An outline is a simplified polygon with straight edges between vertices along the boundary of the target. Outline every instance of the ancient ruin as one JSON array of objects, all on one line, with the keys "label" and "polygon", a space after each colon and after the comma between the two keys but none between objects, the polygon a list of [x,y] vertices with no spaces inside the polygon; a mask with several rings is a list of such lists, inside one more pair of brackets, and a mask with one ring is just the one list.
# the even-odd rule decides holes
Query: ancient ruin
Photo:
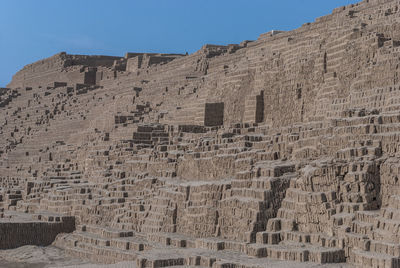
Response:
[{"label": "ancient ruin", "polygon": [[338,8],[330,14],[290,32],[275,31],[263,34],[256,40],[226,46],[206,45],[192,55],[137,53],[128,53],[123,57],[71,55],[64,52],[26,66],[14,76],[7,88],[0,89],[0,249],[10,249],[26,245],[55,246],[72,256],[95,263],[111,264],[126,261],[137,267],[195,266],[221,268],[276,267],[287,261],[282,267],[345,266],[388,268],[400,267],[400,99],[400,0],[365,0],[357,4]]}]

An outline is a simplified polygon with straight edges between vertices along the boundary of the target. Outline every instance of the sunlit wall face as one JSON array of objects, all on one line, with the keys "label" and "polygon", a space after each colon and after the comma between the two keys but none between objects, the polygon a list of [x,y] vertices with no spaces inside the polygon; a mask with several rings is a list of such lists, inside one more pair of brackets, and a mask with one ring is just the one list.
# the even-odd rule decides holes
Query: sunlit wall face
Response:
[{"label": "sunlit wall face", "polygon": [[29,0],[1,0],[0,8],[0,86],[4,86],[10,81],[13,74],[27,64],[63,51],[73,54],[101,54],[122,56],[128,51],[148,52],[189,53],[196,51],[204,44],[209,43],[220,44],[239,43],[244,40],[255,40],[260,34],[274,29],[287,30],[299,27],[306,21],[312,21],[317,17],[330,13],[335,7],[356,2],[356,0],[338,0],[324,1],[316,0],[298,1],[288,0],[276,1],[254,0],[250,1],[212,0],[197,1],[175,0],[164,1],[152,0],[146,1],[132,0],[123,0],[115,2],[105,0],[91,1],[72,0],[63,2],[48,0],[33,1]]}]

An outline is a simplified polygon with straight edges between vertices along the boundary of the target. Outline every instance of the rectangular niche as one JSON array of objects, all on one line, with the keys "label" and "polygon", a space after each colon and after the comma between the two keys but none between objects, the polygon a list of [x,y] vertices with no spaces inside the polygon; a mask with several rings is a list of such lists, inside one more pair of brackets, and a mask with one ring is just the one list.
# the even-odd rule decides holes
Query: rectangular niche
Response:
[{"label": "rectangular niche", "polygon": [[256,96],[256,107],[255,122],[258,123],[262,123],[264,120],[264,91],[261,91],[259,95]]},{"label": "rectangular niche", "polygon": [[219,126],[223,125],[224,115],[224,103],[222,102],[220,103],[207,103],[206,102],[205,107],[204,126],[210,126],[208,127],[215,126]]}]

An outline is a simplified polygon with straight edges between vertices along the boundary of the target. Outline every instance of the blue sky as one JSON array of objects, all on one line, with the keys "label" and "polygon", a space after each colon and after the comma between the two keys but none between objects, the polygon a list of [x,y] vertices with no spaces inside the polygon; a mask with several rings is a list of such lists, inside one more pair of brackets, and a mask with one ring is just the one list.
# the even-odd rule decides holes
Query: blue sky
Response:
[{"label": "blue sky", "polygon": [[297,28],[306,22],[312,22],[317,17],[328,14],[336,7],[358,2],[353,0],[212,0],[66,0],[0,0],[0,87],[5,85],[10,81],[13,74],[27,64],[63,51],[72,54],[100,54],[122,56],[127,52],[193,53],[206,43],[219,44],[239,43],[243,40],[255,40],[262,33],[272,30],[289,30]]}]

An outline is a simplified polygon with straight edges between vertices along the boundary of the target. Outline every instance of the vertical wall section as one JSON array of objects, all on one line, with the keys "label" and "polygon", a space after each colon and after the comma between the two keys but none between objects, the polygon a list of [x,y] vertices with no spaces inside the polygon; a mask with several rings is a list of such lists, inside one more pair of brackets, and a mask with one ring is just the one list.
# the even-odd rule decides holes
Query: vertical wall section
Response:
[{"label": "vertical wall section", "polygon": [[46,246],[52,244],[58,234],[63,233],[69,233],[75,231],[75,221],[74,217],[65,216],[60,218],[58,222],[42,222],[38,221],[26,222],[0,222],[0,249],[10,249],[19,247],[27,245]]}]

